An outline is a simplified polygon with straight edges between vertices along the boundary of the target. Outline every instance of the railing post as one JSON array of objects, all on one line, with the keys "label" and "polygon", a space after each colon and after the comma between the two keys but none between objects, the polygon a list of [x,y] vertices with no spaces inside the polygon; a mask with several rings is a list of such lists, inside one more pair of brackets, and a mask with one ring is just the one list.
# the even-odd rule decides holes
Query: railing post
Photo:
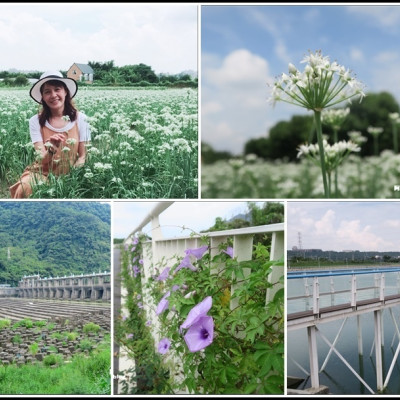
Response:
[{"label": "railing post", "polygon": [[305,296],[307,296],[307,298],[310,294],[309,291],[308,280],[306,276],[305,278],[303,278],[305,289]]},{"label": "railing post", "polygon": [[[252,256],[253,246],[253,235],[242,235],[238,236],[235,236],[233,245],[234,253],[234,257],[236,257],[238,262],[242,261],[251,260]],[[231,300],[230,306],[232,310],[238,306],[238,298],[234,298],[236,299]],[[251,270],[248,268],[243,269],[244,277],[247,278]],[[237,285],[232,285],[231,290],[231,296],[237,286]]]},{"label": "railing post", "polygon": [[380,301],[384,301],[385,291],[385,277],[384,273],[381,273],[380,276],[380,293],[379,297]]},{"label": "railing post", "polygon": [[[276,292],[284,286],[277,283],[283,274],[283,267],[278,266],[274,265],[276,266],[272,266],[272,271],[268,278],[268,282],[275,285],[273,286],[275,287],[267,289],[266,298],[266,304],[268,304],[273,298]],[[270,257],[270,261],[279,260],[284,254],[284,232],[280,231],[281,232],[274,232],[272,235],[272,239]]]},{"label": "railing post", "polygon": [[357,329],[358,347],[358,353],[361,357],[363,354],[363,344],[362,335],[361,316],[359,315],[357,315]]},{"label": "railing post", "polygon": [[351,278],[351,305],[352,307],[356,307],[356,303],[357,295],[356,291],[357,291],[356,277],[355,273]]},{"label": "railing post", "polygon": [[313,280],[313,314],[315,315],[319,314],[319,284],[318,277],[314,277]]},{"label": "railing post", "polygon": [[381,312],[381,310],[374,311],[374,320],[375,342],[375,346],[376,368],[377,390],[379,391],[383,390],[383,372],[382,367],[383,369],[382,360],[382,339],[381,334],[382,330],[381,323]]},{"label": "railing post", "polygon": [[319,388],[319,376],[318,359],[318,355],[316,339],[316,328],[314,325],[307,327],[308,340],[309,356],[310,367],[311,383],[311,387],[316,389]]}]

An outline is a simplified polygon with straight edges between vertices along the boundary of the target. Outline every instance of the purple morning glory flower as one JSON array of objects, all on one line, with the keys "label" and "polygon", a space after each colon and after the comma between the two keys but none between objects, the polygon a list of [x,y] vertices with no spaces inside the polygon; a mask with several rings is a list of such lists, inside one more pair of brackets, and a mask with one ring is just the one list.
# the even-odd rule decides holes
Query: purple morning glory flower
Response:
[{"label": "purple morning glory flower", "polygon": [[134,276],[136,279],[137,274],[141,273],[140,272],[139,268],[136,266],[133,267]]},{"label": "purple morning glory flower", "polygon": [[208,246],[206,245],[199,248],[191,249],[186,249],[185,252],[186,255],[192,255],[198,259],[202,258],[204,254],[208,249]]},{"label": "purple morning glory flower", "polygon": [[136,247],[137,246],[133,246],[131,249],[131,252],[135,251]]},{"label": "purple morning glory flower", "polygon": [[128,244],[125,244],[124,249],[125,247],[125,251],[128,251],[129,247]]},{"label": "purple morning glory flower", "polygon": [[125,314],[123,317],[122,315],[122,319],[124,322],[127,318],[127,317]]},{"label": "purple morning glory flower", "polygon": [[139,264],[142,264],[143,266],[143,259],[139,259]]},{"label": "purple morning glory flower", "polygon": [[143,307],[143,306],[142,302],[138,302],[138,308],[142,309]]},{"label": "purple morning glory flower", "polygon": [[232,258],[233,258],[233,248],[229,246],[226,250],[223,250],[224,254],[225,253]]},{"label": "purple morning glory flower", "polygon": [[156,279],[156,280],[160,281],[164,281],[168,278],[170,269],[170,267],[166,267]]},{"label": "purple morning glory flower", "polygon": [[192,271],[196,271],[197,269],[197,268],[193,266],[190,259],[190,255],[186,255],[183,259],[179,266],[175,269],[175,273],[179,271],[180,269],[184,268],[188,268],[192,270]]},{"label": "purple morning glory flower", "polygon": [[173,285],[171,290],[174,292],[175,291],[179,289],[180,287],[180,285]]},{"label": "purple morning glory flower", "polygon": [[213,342],[214,324],[213,318],[210,316],[202,316],[189,328],[184,338],[190,352],[196,352],[203,349],[209,345]]},{"label": "purple morning glory flower", "polygon": [[138,257],[136,256],[134,256],[132,260],[132,263],[136,261]]},{"label": "purple morning glory flower", "polygon": [[167,309],[168,309],[169,303],[169,301],[165,299],[168,298],[170,295],[170,291],[168,291],[161,299],[157,307],[156,312],[157,315],[161,314],[161,313]]},{"label": "purple morning glory flower", "polygon": [[210,309],[212,305],[212,297],[208,296],[201,302],[192,308],[189,312],[186,319],[182,325],[180,327],[180,331],[182,331],[182,329],[186,329],[188,328],[197,322],[201,317],[206,316],[207,313]]},{"label": "purple morning glory flower", "polygon": [[152,324],[151,320],[147,320],[149,321],[146,321],[145,325],[147,326],[151,326]]},{"label": "purple morning glory flower", "polygon": [[138,293],[136,297],[139,301],[141,299],[141,295],[139,294]]},{"label": "purple morning glory flower", "polygon": [[127,333],[126,338],[129,339],[133,338],[134,335],[132,334],[128,334]]},{"label": "purple morning glory flower", "polygon": [[168,352],[171,343],[168,338],[163,338],[159,343],[158,347],[158,351],[160,354],[164,354]]},{"label": "purple morning glory flower", "polygon": [[139,240],[138,238],[135,238],[133,242],[134,245],[138,244]]}]

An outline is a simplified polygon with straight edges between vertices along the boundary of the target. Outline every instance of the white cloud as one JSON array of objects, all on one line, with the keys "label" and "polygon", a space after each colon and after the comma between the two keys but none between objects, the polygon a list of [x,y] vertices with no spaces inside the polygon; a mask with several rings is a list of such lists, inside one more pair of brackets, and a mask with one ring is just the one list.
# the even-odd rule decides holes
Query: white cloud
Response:
[{"label": "white cloud", "polygon": [[378,251],[393,245],[391,242],[387,242],[372,232],[371,231],[371,225],[366,225],[365,227],[361,227],[360,220],[353,220],[351,221],[341,221],[339,229],[336,232],[338,239],[342,239],[343,245],[347,246],[346,249],[371,250]]},{"label": "white cloud", "polygon": [[335,212],[332,210],[327,210],[325,214],[323,216],[319,221],[315,222],[316,235],[326,236],[327,235],[332,235],[334,232],[334,228],[333,224],[335,220]]},{"label": "white cloud", "polygon": [[394,228],[400,228],[400,220],[386,220],[383,225],[387,227]]},{"label": "white cloud", "polygon": [[352,47],[350,51],[350,57],[352,61],[363,61],[364,59],[364,55],[361,49]]},{"label": "white cloud", "polygon": [[382,28],[394,28],[397,30],[398,26],[400,23],[400,9],[397,5],[387,6],[380,6],[363,5],[359,6],[349,6],[345,9],[356,17],[363,20],[364,23],[367,23],[380,26]]},{"label": "white cloud", "polygon": [[248,14],[252,22],[257,24],[263,29],[271,35],[275,41],[275,52],[278,58],[286,64],[291,62],[291,58],[288,52],[286,44],[283,35],[284,27],[279,19],[275,21],[271,18],[264,12],[261,12],[251,8]]},{"label": "white cloud", "polygon": [[149,65],[157,72],[177,73],[187,69],[197,70],[197,5],[190,5],[116,4],[74,4],[74,6],[50,3],[44,7],[40,4],[0,5],[0,51],[3,55],[0,68],[36,69],[40,70],[53,69],[67,69],[73,62],[104,61],[114,60],[117,66],[141,63]]},{"label": "white cloud", "polygon": [[210,101],[202,105],[202,107],[201,112],[203,117],[209,114],[217,113],[218,112],[222,110],[223,108],[222,104],[219,103],[214,101]]},{"label": "white cloud", "polygon": [[394,51],[383,51],[385,52],[380,52],[375,55],[373,59],[376,63],[384,64],[391,63],[395,62],[399,60],[400,55],[398,52]]},{"label": "white cloud", "polygon": [[[267,60],[245,49],[238,49],[229,54],[216,65],[216,57],[206,54],[202,59],[203,66],[202,71],[202,138],[216,149],[227,150],[237,154],[242,152],[245,142],[251,138],[258,137],[265,135],[268,124],[267,112],[268,108],[267,100],[268,94],[267,82],[271,81]],[[207,65],[207,60],[213,61],[213,66]]]},{"label": "white cloud", "polygon": [[221,88],[226,87],[248,87],[248,85],[253,85],[258,84],[262,81],[265,83],[268,76],[268,64],[265,59],[252,53],[246,49],[238,49],[227,55],[219,68],[206,68],[203,72],[204,79],[212,84]]}]

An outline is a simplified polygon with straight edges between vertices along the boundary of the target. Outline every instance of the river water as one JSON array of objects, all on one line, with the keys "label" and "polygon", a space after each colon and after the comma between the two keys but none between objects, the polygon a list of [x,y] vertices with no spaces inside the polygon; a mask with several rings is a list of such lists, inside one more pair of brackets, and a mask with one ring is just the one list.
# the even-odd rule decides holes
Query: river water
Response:
[{"label": "river water", "polygon": [[[335,347],[372,390],[376,393],[376,370],[374,342],[374,315],[372,311],[361,315],[362,347],[363,355],[359,355],[357,335],[357,320],[355,316],[347,318]],[[319,375],[320,385],[328,386],[330,393],[340,395],[371,395],[371,393],[333,351],[324,370]],[[287,332],[287,375],[306,379],[298,388],[302,389],[311,387],[311,380],[303,369],[310,371],[307,335],[306,327]],[[383,343],[382,350],[384,370],[383,375],[383,381],[385,381],[399,342],[395,322],[400,328],[400,305],[384,309],[382,318],[383,326]],[[313,290],[313,278],[303,279],[287,279],[287,314],[312,309],[312,297],[291,299],[297,296],[302,296],[308,291],[312,296]],[[357,300],[379,297],[379,287],[381,274],[357,275]],[[318,277],[320,294],[330,293],[332,289],[336,291],[349,290],[351,286],[351,275],[331,277]],[[320,308],[350,302],[350,291],[333,295],[320,295]],[[317,327],[332,344],[343,323],[343,318],[332,322],[318,324]],[[384,394],[393,395],[400,394],[400,359],[395,364],[391,376]],[[396,273],[385,273],[385,295],[400,294],[400,274]],[[318,334],[317,339],[319,367],[320,369],[329,351],[329,347]]]}]

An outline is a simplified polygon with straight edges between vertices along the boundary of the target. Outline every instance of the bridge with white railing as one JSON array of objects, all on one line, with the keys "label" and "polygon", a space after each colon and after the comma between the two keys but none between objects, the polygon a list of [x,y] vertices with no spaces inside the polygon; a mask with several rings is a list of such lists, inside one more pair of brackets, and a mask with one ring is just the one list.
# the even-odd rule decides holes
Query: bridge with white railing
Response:
[{"label": "bridge with white railing", "polygon": [[[287,332],[303,329],[307,329],[309,361],[310,371],[306,370],[294,360],[292,360],[299,368],[311,378],[311,388],[317,391],[320,386],[319,375],[325,368],[332,354],[335,353],[349,370],[367,389],[371,394],[376,393],[346,359],[346,355],[341,354],[335,347],[341,334],[344,325],[348,318],[357,317],[357,330],[358,354],[363,356],[363,339],[361,325],[361,318],[363,314],[373,313],[374,321],[374,337],[370,357],[375,347],[376,387],[378,392],[382,391],[387,387],[400,352],[400,331],[393,313],[393,307],[400,304],[400,267],[387,267],[385,268],[368,268],[324,270],[288,271],[287,276],[288,281],[297,280],[297,289],[302,288],[302,294],[299,289],[295,296],[288,293],[287,302]],[[399,343],[393,357],[385,379],[382,359],[383,335],[382,313],[388,309],[394,325],[394,338],[399,338]],[[339,330],[333,342],[329,341],[319,328],[321,324],[339,320],[343,321]],[[320,369],[317,344],[317,336],[326,343],[330,349]],[[346,284],[342,279],[339,286],[337,278],[346,278]]]},{"label": "bridge with white railing", "polygon": [[[143,261],[141,277],[143,284],[155,273],[155,265],[163,259],[167,260],[184,254],[184,249],[195,248],[202,246],[201,237],[206,236],[210,239],[211,258],[217,254],[219,245],[229,239],[233,241],[234,256],[239,261],[251,260],[252,256],[254,235],[263,233],[272,235],[270,254],[270,261],[284,259],[284,227],[283,223],[204,233],[197,235],[184,236],[170,239],[164,238],[158,216],[174,202],[159,202],[153,209],[131,233],[125,240],[125,244],[131,245],[136,234],[142,231],[145,226],[151,223],[151,233],[152,239],[143,243]],[[158,318],[155,314],[155,306],[149,293],[142,293],[143,302],[148,319],[152,321],[152,333],[156,343],[160,341],[159,332],[160,328]],[[278,283],[283,274],[283,267],[273,266],[268,279],[274,286],[266,291],[266,302],[270,301],[274,295],[282,286]],[[114,364],[114,371],[128,369],[133,360],[125,358],[121,350],[117,368]],[[121,299],[125,293],[122,287],[121,292]],[[186,221],[185,226],[190,226],[190,221]]]}]

